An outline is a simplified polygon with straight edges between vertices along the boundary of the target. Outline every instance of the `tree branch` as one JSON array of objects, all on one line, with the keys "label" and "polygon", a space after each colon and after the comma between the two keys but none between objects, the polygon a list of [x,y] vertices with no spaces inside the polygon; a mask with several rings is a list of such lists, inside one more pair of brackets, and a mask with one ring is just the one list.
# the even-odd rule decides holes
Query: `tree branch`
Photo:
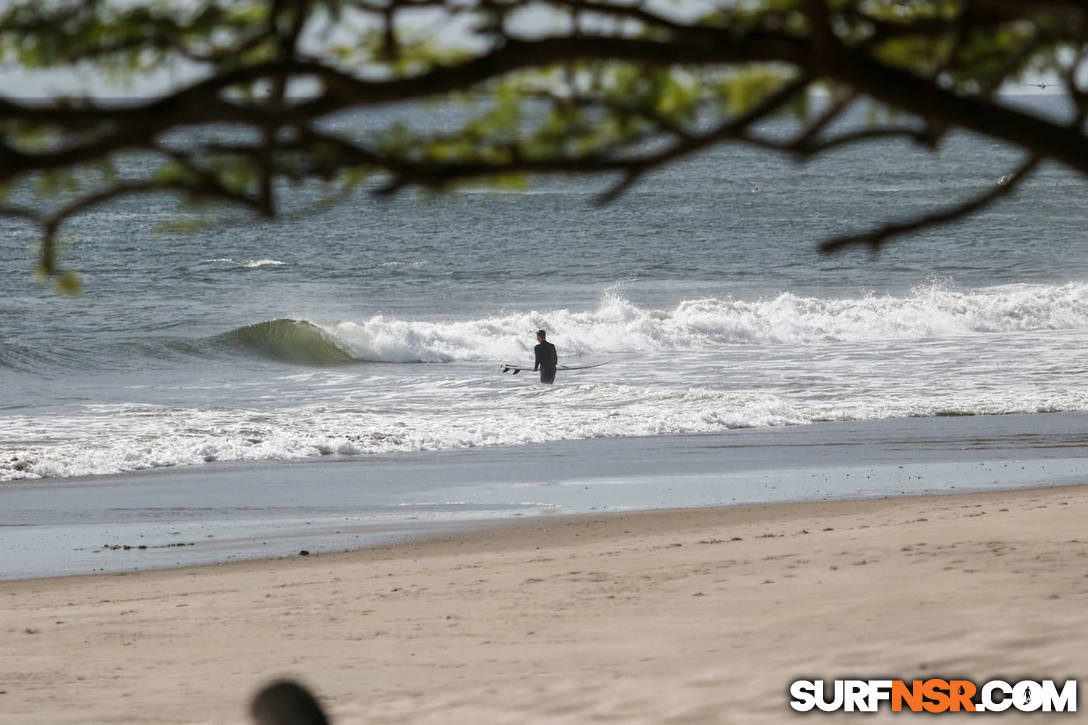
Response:
[{"label": "tree branch", "polygon": [[[22,183],[37,173],[78,172],[83,165],[130,152],[158,152],[183,171],[177,180],[125,180],[71,201],[51,214],[17,206],[0,207],[0,215],[34,221],[45,229],[46,268],[52,269],[52,237],[63,220],[120,195],[167,191],[229,202],[270,216],[278,208],[277,179],[336,181],[338,174],[354,166],[388,174],[387,193],[409,186],[445,189],[460,181],[512,173],[611,173],[618,180],[598,201],[612,200],[653,169],[719,143],[741,143],[806,159],[839,147],[881,139],[906,138],[934,149],[948,129],[964,129],[1022,149],[1028,158],[1005,185],[943,211],[824,244],[825,250],[863,243],[878,249],[887,239],[967,216],[1011,192],[1042,160],[1054,160],[1088,177],[1088,136],[1082,126],[1088,95],[1076,82],[1088,43],[1088,6],[1073,0],[966,0],[948,5],[909,0],[890,11],[887,2],[800,0],[792,4],[725,1],[692,19],[629,0],[544,0],[545,5],[576,15],[573,33],[540,35],[509,18],[529,0],[269,0],[238,10],[226,3],[209,3],[196,13],[151,10],[139,4],[24,4],[0,17],[0,37],[33,61],[52,68],[69,54],[100,68],[147,53],[160,70],[179,58],[196,59],[206,76],[154,99],[116,106],[60,100],[44,106],[0,97],[0,183]],[[498,86],[496,109],[459,129],[358,143],[323,130],[335,114],[489,88]],[[1034,61],[1063,73],[1063,85],[1080,112],[1073,126],[1003,104],[993,93]],[[409,43],[392,18],[423,9],[442,9],[447,17],[477,20],[475,51],[454,56]],[[511,110],[509,94],[556,93],[547,85],[560,68],[575,108],[567,117],[553,100],[554,130],[523,131],[521,110]],[[825,82],[842,95],[814,114],[803,108],[801,130],[786,141],[755,128],[807,92],[813,82]],[[918,120],[829,135],[829,129],[862,96]],[[360,28],[345,54],[314,48],[305,31],[315,18],[332,19],[342,31],[351,12],[377,22]],[[203,131],[224,125],[242,130],[246,140],[206,142]],[[302,80],[310,83],[311,96],[291,97]],[[253,88],[272,89],[255,99]]]},{"label": "tree branch", "polygon": [[882,248],[885,243],[896,237],[960,220],[989,206],[1001,198],[1012,193],[1034,170],[1040,161],[1039,157],[1033,156],[1013,172],[1005,177],[990,191],[954,206],[910,220],[891,223],[863,234],[838,236],[822,242],[819,247],[821,252],[830,253],[857,246],[867,246],[875,252]]}]

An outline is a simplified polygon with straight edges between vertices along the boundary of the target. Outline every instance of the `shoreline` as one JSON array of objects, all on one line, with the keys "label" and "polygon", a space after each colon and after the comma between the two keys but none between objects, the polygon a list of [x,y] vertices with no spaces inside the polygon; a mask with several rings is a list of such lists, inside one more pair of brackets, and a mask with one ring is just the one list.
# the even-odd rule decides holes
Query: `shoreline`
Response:
[{"label": "shoreline", "polygon": [[131,573],[0,582],[0,715],[42,723],[246,723],[246,700],[269,679],[287,674],[313,687],[339,724],[398,722],[581,722],[594,718],[639,722],[779,722],[789,717],[785,688],[794,678],[962,676],[977,681],[998,677],[1077,679],[1088,631],[1082,612],[1088,599],[1088,543],[1083,533],[1088,510],[1088,485],[1011,491],[844,501],[767,504],[523,519],[469,532],[359,551]]},{"label": "shoreline", "polygon": [[1088,480],[1088,415],[1053,414],[831,423],[792,427],[735,430],[716,434],[601,439],[388,456],[372,459],[175,469],[78,480],[56,480],[0,485],[0,580],[151,569],[295,555],[301,550],[324,552],[359,549],[490,525],[496,521],[569,514],[662,509],[690,509],[751,503],[864,499],[934,493],[1006,490],[1078,483]]}]

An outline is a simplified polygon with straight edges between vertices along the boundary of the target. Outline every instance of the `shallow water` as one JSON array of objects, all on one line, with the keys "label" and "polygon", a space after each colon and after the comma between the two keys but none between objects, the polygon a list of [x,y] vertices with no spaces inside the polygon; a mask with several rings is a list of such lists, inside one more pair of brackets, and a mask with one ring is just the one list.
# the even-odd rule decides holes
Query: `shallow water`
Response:
[{"label": "shallow water", "polygon": [[1088,473],[1088,415],[1058,414],[925,418],[748,429],[708,435],[561,441],[547,444],[325,459],[300,463],[225,464],[70,480],[11,482],[0,488],[0,579],[112,572],[336,551],[397,542],[516,517],[792,501],[835,500],[936,493],[955,493],[1083,483]]}]

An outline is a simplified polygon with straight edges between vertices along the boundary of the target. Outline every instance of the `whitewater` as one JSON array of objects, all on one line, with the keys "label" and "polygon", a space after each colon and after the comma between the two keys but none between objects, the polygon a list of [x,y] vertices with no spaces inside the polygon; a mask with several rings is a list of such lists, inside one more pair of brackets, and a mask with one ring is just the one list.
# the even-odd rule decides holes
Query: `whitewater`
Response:
[{"label": "whitewater", "polygon": [[[609,179],[538,179],[524,193],[478,188],[436,197],[407,193],[382,201],[362,194],[330,209],[277,222],[258,222],[229,211],[191,235],[172,230],[186,213],[168,199],[119,200],[66,226],[64,262],[82,273],[86,293],[75,300],[56,295],[31,274],[32,230],[13,222],[0,236],[0,481],[30,481],[258,461],[371,460],[408,453],[640,436],[723,435],[741,429],[956,416],[1088,412],[1088,255],[1084,247],[1083,181],[1056,167],[1045,167],[1013,197],[964,223],[934,229],[897,242],[881,253],[818,254],[818,240],[976,195],[998,183],[1018,157],[988,141],[952,134],[935,157],[904,145],[847,150],[805,166],[726,146],[662,170],[608,206],[592,203]],[[606,367],[562,374],[551,388],[539,385],[531,374],[501,375],[500,363],[530,363],[536,329],[545,327],[565,364],[611,361]],[[303,188],[282,191],[299,208],[320,208],[319,191]],[[414,123],[442,117],[441,108],[412,117]],[[1047,98],[1021,100],[1046,111]]]},{"label": "whitewater", "polygon": [[[228,376],[164,396],[162,387],[130,380],[129,391],[152,400],[75,403],[50,414],[7,412],[0,479],[80,476],[228,461],[284,460],[536,443],[571,439],[711,433],[740,428],[928,416],[1088,411],[1088,393],[1067,383],[1084,372],[1080,340],[1088,330],[1088,284],[1018,284],[963,290],[932,282],[903,295],[869,294],[854,298],[813,298],[784,293],[765,299],[703,298],[683,301],[670,309],[642,308],[610,288],[593,309],[529,311],[479,319],[436,321],[373,316],[357,320],[268,320],[206,338],[163,343],[212,368],[238,366],[267,372],[259,379]],[[564,362],[612,358],[607,368],[562,375],[556,387],[542,387],[530,376],[499,376],[498,363],[531,360],[532,330],[551,329]],[[211,392],[218,399],[186,403]]]}]

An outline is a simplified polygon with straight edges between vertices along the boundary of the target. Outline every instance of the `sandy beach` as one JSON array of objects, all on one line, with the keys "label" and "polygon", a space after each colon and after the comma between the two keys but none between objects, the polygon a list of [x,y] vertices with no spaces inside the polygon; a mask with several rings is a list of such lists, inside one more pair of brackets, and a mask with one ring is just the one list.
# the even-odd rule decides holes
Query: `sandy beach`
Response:
[{"label": "sandy beach", "polygon": [[[370,550],[168,570],[0,583],[0,721],[7,723],[245,723],[248,698],[271,677],[291,676],[311,686],[338,723],[711,722],[773,723],[801,717],[788,709],[787,684],[797,678],[960,676],[978,682],[993,678],[1072,679],[1084,675],[1088,600],[1088,486],[1005,492],[529,519],[450,537]],[[1004,722],[1040,717],[1005,715]]]}]

